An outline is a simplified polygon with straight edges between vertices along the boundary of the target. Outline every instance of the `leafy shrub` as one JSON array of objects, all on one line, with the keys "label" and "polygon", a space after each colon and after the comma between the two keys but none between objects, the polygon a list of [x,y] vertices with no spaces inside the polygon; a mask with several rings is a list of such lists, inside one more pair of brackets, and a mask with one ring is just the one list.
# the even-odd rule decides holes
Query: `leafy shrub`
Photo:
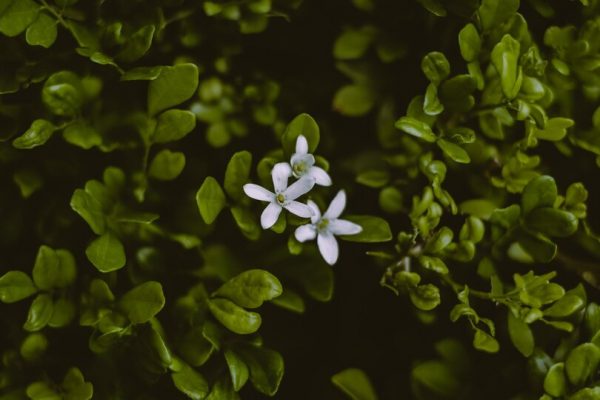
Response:
[{"label": "leafy shrub", "polygon": [[600,1],[523,0],[363,0],[322,2],[294,0],[154,0],[150,1],[0,0],[0,250],[1,351],[0,399],[153,399],[348,398],[363,400],[402,398],[435,399],[600,399],[600,245],[598,208],[600,149]]}]

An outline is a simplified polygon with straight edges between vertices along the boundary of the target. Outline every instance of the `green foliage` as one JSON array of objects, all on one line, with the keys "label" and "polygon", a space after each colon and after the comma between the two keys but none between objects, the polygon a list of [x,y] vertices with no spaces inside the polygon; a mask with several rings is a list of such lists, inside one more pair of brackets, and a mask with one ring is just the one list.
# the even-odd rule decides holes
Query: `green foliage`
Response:
[{"label": "green foliage", "polygon": [[[0,327],[0,399],[161,399],[236,400],[261,396],[289,399],[335,398],[335,390],[355,400],[386,398],[445,399],[600,399],[600,308],[598,304],[600,242],[597,203],[600,160],[600,1],[554,2],[543,0],[438,0],[309,2],[300,0],[158,0],[152,1],[0,0]],[[289,356],[291,376],[284,378],[285,361]]]}]

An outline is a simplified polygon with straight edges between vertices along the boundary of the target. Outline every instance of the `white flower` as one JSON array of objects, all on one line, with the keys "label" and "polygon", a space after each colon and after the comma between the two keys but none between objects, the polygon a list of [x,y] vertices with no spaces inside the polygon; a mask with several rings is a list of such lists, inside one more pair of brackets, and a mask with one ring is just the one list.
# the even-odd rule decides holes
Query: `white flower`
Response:
[{"label": "white flower", "polygon": [[244,192],[250,197],[254,199],[271,203],[265,209],[261,216],[261,226],[265,229],[272,227],[276,222],[283,208],[296,215],[303,218],[308,218],[312,216],[312,210],[306,205],[295,200],[312,189],[315,183],[314,178],[300,179],[288,187],[288,179],[291,175],[291,167],[286,163],[277,163],[271,172],[275,193],[255,184],[245,184],[243,187]]},{"label": "white flower", "polygon": [[330,186],[332,182],[330,177],[324,169],[314,166],[315,162],[315,158],[312,154],[308,153],[308,143],[306,139],[303,135],[299,135],[296,142],[296,151],[292,156],[290,161],[291,163],[292,173],[296,178],[313,177],[317,185],[326,186]]},{"label": "white flower", "polygon": [[338,218],[345,207],[346,201],[346,196],[344,191],[340,190],[330,204],[330,205],[322,217],[318,207],[313,201],[309,200],[308,205],[313,211],[310,224],[303,225],[297,228],[295,232],[295,237],[299,242],[303,242],[317,238],[317,242],[320,252],[324,259],[328,264],[333,265],[337,261],[339,252],[337,240],[334,235],[352,235],[360,233],[363,230],[361,226],[352,222]]}]

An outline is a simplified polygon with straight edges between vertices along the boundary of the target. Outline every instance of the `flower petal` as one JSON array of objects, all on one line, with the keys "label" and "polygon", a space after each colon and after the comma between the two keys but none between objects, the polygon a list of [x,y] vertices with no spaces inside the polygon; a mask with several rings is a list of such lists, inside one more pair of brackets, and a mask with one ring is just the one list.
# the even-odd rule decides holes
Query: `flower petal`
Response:
[{"label": "flower petal", "polygon": [[340,190],[331,202],[329,206],[324,215],[324,218],[331,220],[336,219],[340,216],[344,209],[346,204],[346,195],[344,190]]},{"label": "flower petal", "polygon": [[308,145],[307,140],[303,135],[299,135],[297,138],[296,143],[296,149],[295,147],[296,154],[307,154],[308,152]]},{"label": "flower petal", "polygon": [[306,225],[299,226],[295,231],[295,238],[300,242],[304,242],[306,241],[315,239],[316,235],[316,228],[311,224],[304,224]]},{"label": "flower petal", "polygon": [[329,232],[324,232],[318,234],[317,241],[318,247],[322,256],[327,263],[331,265],[335,264],[338,258],[339,253],[338,244],[334,236]]},{"label": "flower petal", "polygon": [[362,232],[362,227],[355,223],[346,220],[340,219],[335,219],[329,221],[328,227],[329,231],[335,235],[353,235]]},{"label": "flower petal", "polygon": [[281,163],[277,163],[273,168],[271,172],[275,193],[280,193],[285,191],[287,187],[288,178],[291,176],[292,172],[290,165],[287,163],[283,162]]},{"label": "flower petal", "polygon": [[308,218],[312,216],[313,214],[312,210],[305,204],[301,203],[297,201],[292,201],[287,204],[283,207],[293,214],[303,218]]},{"label": "flower petal", "polygon": [[276,222],[282,210],[282,208],[279,204],[275,203],[270,203],[264,210],[261,215],[261,225],[263,229],[268,229],[272,227]]},{"label": "flower petal", "polygon": [[264,201],[272,201],[274,198],[274,194],[262,187],[258,185],[249,183],[244,185],[243,189],[247,196],[257,200]]},{"label": "flower petal", "polygon": [[304,176],[298,180],[288,187],[284,192],[285,196],[288,201],[294,200],[308,192],[312,189],[315,183],[314,178],[308,176]]},{"label": "flower petal", "polygon": [[319,167],[315,166],[311,167],[308,173],[311,176],[315,179],[317,185],[325,186],[329,186],[333,183],[330,177],[327,172],[323,169]]},{"label": "flower petal", "polygon": [[321,219],[321,214],[320,210],[318,206],[314,201],[308,199],[307,204],[312,211],[313,211],[313,215],[311,217],[311,221],[314,225],[315,224]]}]

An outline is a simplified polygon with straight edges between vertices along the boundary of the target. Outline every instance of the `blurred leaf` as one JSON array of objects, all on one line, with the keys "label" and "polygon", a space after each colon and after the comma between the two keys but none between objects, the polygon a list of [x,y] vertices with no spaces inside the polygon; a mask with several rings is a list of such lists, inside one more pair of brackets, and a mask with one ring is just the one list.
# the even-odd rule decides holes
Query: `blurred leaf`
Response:
[{"label": "blurred leaf", "polygon": [[180,152],[173,152],[165,148],[156,155],[150,164],[149,170],[148,172],[149,176],[158,180],[167,181],[172,180],[178,177],[184,169],[186,161],[185,155]]},{"label": "blurred leaf", "polygon": [[182,139],[196,127],[196,118],[193,112],[175,109],[171,109],[164,112],[159,115],[155,130],[152,136],[152,140],[156,143],[165,143]]},{"label": "blurred leaf", "polygon": [[198,85],[198,77],[199,73],[196,65],[187,63],[188,64],[180,64],[170,67],[163,67],[159,76],[155,79],[150,81],[148,92],[147,108],[150,115],[154,115],[161,111],[179,104],[189,99],[194,93]]},{"label": "blurred leaf", "polygon": [[238,201],[244,197],[243,186],[245,183],[249,182],[249,178],[252,161],[252,154],[247,151],[242,151],[234,154],[231,158],[228,164],[225,172],[224,185],[225,190],[230,197],[237,201]]},{"label": "blurred leaf", "polygon": [[332,376],[331,380],[333,384],[354,400],[377,400],[378,398],[367,375],[362,370],[354,368],[348,368]]}]

